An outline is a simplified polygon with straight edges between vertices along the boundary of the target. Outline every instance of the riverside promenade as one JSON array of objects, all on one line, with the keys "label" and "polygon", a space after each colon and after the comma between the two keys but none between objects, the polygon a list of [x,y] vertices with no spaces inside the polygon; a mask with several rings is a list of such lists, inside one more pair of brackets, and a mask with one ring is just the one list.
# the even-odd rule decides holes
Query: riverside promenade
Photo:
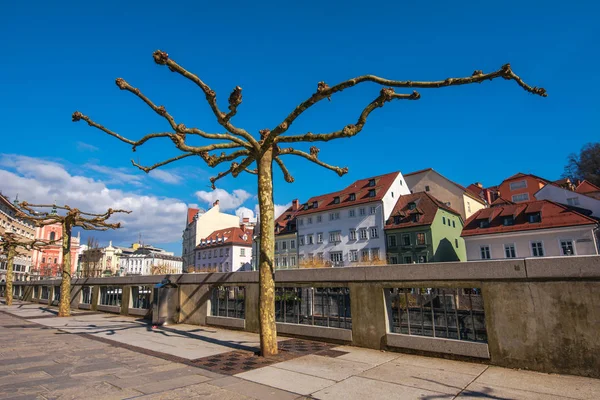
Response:
[{"label": "riverside promenade", "polygon": [[13,306],[0,306],[0,399],[314,399],[574,399],[600,399],[600,380],[573,376],[548,374],[489,366],[485,364],[464,362],[373,350],[280,337],[280,355],[272,359],[257,357],[259,335],[246,332],[183,324],[154,329],[144,320],[119,315],[73,310],[73,317],[57,318],[55,308],[37,304],[16,302]]}]

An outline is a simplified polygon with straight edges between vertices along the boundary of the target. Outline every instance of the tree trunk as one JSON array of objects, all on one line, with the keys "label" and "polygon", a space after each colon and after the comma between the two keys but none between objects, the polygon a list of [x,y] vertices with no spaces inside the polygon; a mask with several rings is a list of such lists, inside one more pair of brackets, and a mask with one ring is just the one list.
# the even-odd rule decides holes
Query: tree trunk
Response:
[{"label": "tree trunk", "polygon": [[14,259],[16,251],[15,246],[9,244],[8,248],[7,261],[6,288],[6,292],[5,295],[6,305],[10,306],[13,302],[13,279],[14,281],[13,272],[13,267]]},{"label": "tree trunk", "polygon": [[272,171],[273,149],[268,149],[258,161],[258,188],[260,221],[259,272],[259,296],[260,342],[262,356],[271,356],[278,353],[275,317],[275,298],[274,265],[273,261],[274,253],[274,212]]},{"label": "tree trunk", "polygon": [[63,221],[62,244],[62,255],[63,259],[62,268],[62,279],[60,292],[59,309],[59,317],[70,317],[70,304],[71,298],[70,294],[71,282],[71,233],[72,225],[67,221]]}]

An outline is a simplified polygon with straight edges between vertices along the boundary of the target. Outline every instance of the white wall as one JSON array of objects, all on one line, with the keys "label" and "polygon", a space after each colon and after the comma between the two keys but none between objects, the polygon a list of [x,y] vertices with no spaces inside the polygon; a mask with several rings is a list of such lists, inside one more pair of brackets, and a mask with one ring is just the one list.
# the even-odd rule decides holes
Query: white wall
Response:
[{"label": "white wall", "polygon": [[481,260],[481,256],[480,247],[486,245],[490,246],[491,254],[491,259],[506,259],[504,244],[515,244],[516,258],[532,257],[531,241],[542,241],[545,256],[562,256],[560,244],[560,240],[570,239],[573,240],[575,255],[593,255],[598,254],[597,240],[594,236],[592,226],[552,229],[477,236],[469,237],[464,237],[467,250],[467,261]]},{"label": "white wall", "polygon": [[[280,234],[275,236],[276,247],[275,254],[275,265],[277,269],[291,269],[299,267],[298,260],[298,252],[299,250],[297,234],[294,233],[284,235]],[[294,246],[292,249],[292,242],[293,241]],[[286,249],[283,248],[284,242]]]},{"label": "white wall", "polygon": [[402,195],[410,194],[410,189],[404,178],[400,172],[398,174],[394,181],[387,192],[385,194],[382,199],[383,205],[383,217],[384,221],[389,218],[397,202],[399,197]]},{"label": "white wall", "polygon": [[[536,199],[541,200],[550,200],[565,205],[571,205],[592,211],[592,216],[600,219],[600,200],[593,198],[552,185],[546,185],[535,194]],[[575,199],[576,204],[569,204],[568,199]]]},{"label": "white wall", "polygon": [[[201,248],[195,250],[195,266],[196,270],[202,272],[203,269],[216,269],[217,272],[233,272],[243,268],[248,269],[252,259],[252,246],[224,245],[219,247]],[[242,255],[242,248],[244,251],[244,255]]]}]

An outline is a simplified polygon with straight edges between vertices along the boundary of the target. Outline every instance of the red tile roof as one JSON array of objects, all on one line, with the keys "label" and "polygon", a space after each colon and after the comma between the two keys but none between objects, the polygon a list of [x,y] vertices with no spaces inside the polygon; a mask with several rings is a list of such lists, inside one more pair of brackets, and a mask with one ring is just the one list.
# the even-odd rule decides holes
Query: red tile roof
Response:
[{"label": "red tile roof", "polygon": [[600,187],[594,185],[586,180],[584,180],[576,187],[575,191],[578,193],[583,194],[600,191]]},{"label": "red tile roof", "polygon": [[215,231],[205,238],[201,239],[200,244],[195,248],[198,249],[213,248],[232,245],[245,246],[252,246],[253,230],[249,228],[243,230],[238,227],[231,227]]},{"label": "red tile roof", "polygon": [[514,179],[528,176],[532,177],[543,182],[544,183],[549,183],[551,182],[547,180],[538,176],[532,174],[528,174],[520,173],[520,172],[508,178],[504,179],[503,183],[504,182]]},{"label": "red tile roof", "polygon": [[514,204],[516,204],[511,201],[508,200],[501,197],[498,197],[497,199],[492,202],[490,206],[507,205]]},{"label": "red tile roof", "polygon": [[189,225],[192,221],[194,217],[198,214],[199,210],[200,209],[192,208],[188,208],[187,217],[187,224]]},{"label": "red tile roof", "polygon": [[275,235],[280,235],[296,232],[297,227],[296,224],[296,216],[302,208],[298,205],[294,211],[295,206],[294,203],[298,200],[294,200],[291,206],[282,213],[275,221]]},{"label": "red tile roof", "polygon": [[[331,210],[355,205],[368,203],[381,200],[400,172],[394,172],[383,175],[358,180],[343,190],[313,197],[308,200],[301,208],[296,215],[303,215]],[[371,179],[375,179],[375,186],[368,186]],[[375,190],[375,197],[369,197],[370,190]],[[350,200],[350,194],[355,194],[355,200]],[[334,197],[339,197],[339,203],[334,203]],[[317,202],[317,208],[312,207],[314,202]]]},{"label": "red tile roof", "polygon": [[[447,206],[436,198],[426,192],[418,192],[412,194],[400,196],[388,220],[385,225],[384,229],[396,229],[417,226],[429,225],[433,222],[438,209],[443,209],[455,215],[460,218],[460,213]],[[419,221],[415,222],[411,216],[416,213],[421,214]],[[409,207],[409,203],[415,203],[416,208],[411,211]],[[395,216],[401,216],[400,223],[395,224]]]},{"label": "red tile roof", "polygon": [[[554,228],[573,226],[590,225],[599,224],[596,220],[581,214],[573,210],[566,206],[547,200],[539,200],[515,205],[499,206],[493,208],[480,210],[467,220],[462,232],[462,237],[489,234],[493,234]],[[499,216],[504,212],[504,209],[510,207],[511,209],[516,208],[514,216],[514,225],[503,226],[503,218]],[[486,214],[493,210],[497,211],[489,217],[490,223],[488,227],[484,228],[479,228],[479,220],[487,218],[481,218],[482,214]],[[536,223],[529,223],[528,215],[534,212],[541,212],[541,221]]]}]

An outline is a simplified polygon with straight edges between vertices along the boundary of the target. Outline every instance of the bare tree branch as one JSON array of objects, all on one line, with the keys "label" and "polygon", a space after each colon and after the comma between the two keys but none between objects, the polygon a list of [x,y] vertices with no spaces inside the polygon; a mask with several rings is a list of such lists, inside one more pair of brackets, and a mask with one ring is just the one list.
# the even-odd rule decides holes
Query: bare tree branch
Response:
[{"label": "bare tree branch", "polygon": [[547,93],[545,89],[531,86],[527,84],[518,76],[512,70],[510,64],[505,64],[499,70],[485,74],[479,70],[475,71],[471,76],[460,78],[449,78],[439,81],[401,81],[391,80],[372,75],[367,75],[361,76],[345,81],[330,88],[325,82],[319,82],[317,90],[312,96],[300,104],[286,117],[282,123],[272,130],[270,135],[266,142],[271,143],[274,138],[287,131],[296,118],[313,105],[325,98],[331,98],[332,95],[354,86],[363,82],[373,82],[384,86],[408,88],[438,88],[461,85],[476,83],[480,83],[486,80],[492,80],[501,77],[508,80],[513,80],[526,91],[530,93],[546,97]]},{"label": "bare tree branch", "polygon": [[237,111],[237,107],[242,103],[242,89],[240,86],[236,86],[230,95],[229,100],[228,98],[229,103],[229,107],[228,107],[230,111],[225,115],[224,120],[229,121],[232,117],[236,115]]},{"label": "bare tree branch", "polygon": [[310,132],[303,135],[287,136],[280,136],[275,138],[275,142],[303,142],[326,141],[343,137],[351,137],[359,133],[363,128],[370,113],[377,108],[383,107],[385,103],[394,100],[417,100],[420,98],[420,94],[415,91],[411,94],[395,94],[393,88],[382,88],[379,96],[364,108],[359,117],[356,124],[351,124],[344,127],[343,129],[329,133],[323,134],[314,134]]},{"label": "bare tree branch", "polygon": [[192,156],[197,155],[199,154],[191,153],[185,153],[181,155],[176,157],[171,158],[162,162],[157,163],[149,167],[143,166],[137,163],[132,159],[131,161],[132,165],[147,173],[157,168],[175,161]]},{"label": "bare tree branch", "polygon": [[330,165],[319,160],[317,157],[319,149],[313,146],[310,150],[310,154],[302,151],[291,148],[280,149],[278,156],[289,155],[293,155],[300,156],[323,167],[331,170],[335,172],[340,176],[342,176],[348,172],[348,168],[344,167],[342,168]]},{"label": "bare tree branch", "polygon": [[118,87],[122,90],[126,90],[132,93],[138,97],[154,110],[157,114],[165,118],[169,123],[172,129],[176,131],[177,129],[177,125],[174,119],[166,110],[164,106],[156,106],[148,97],[141,93],[139,89],[133,87],[122,78],[117,78],[115,82]]},{"label": "bare tree branch", "polygon": [[234,152],[230,154],[225,154],[224,152],[219,156],[214,155],[210,155],[206,152],[202,153],[201,156],[206,162],[209,167],[214,167],[225,161],[232,161],[242,156],[246,155],[250,155],[250,151],[243,149],[245,150],[239,150]]},{"label": "bare tree branch", "polygon": [[171,71],[176,72],[192,81],[201,88],[205,95],[208,103],[212,110],[220,125],[224,127],[227,131],[244,138],[256,149],[258,150],[260,147],[257,141],[245,130],[232,125],[228,118],[226,119],[226,114],[219,110],[216,100],[216,93],[196,75],[190,72],[169,58],[167,53],[159,50],[156,50],[153,55],[155,62],[160,65],[167,65]]},{"label": "bare tree branch", "polygon": [[274,159],[281,169],[284,175],[285,182],[291,183],[295,182],[293,177],[289,172],[287,168],[284,164],[282,160],[277,156],[275,156]]}]

